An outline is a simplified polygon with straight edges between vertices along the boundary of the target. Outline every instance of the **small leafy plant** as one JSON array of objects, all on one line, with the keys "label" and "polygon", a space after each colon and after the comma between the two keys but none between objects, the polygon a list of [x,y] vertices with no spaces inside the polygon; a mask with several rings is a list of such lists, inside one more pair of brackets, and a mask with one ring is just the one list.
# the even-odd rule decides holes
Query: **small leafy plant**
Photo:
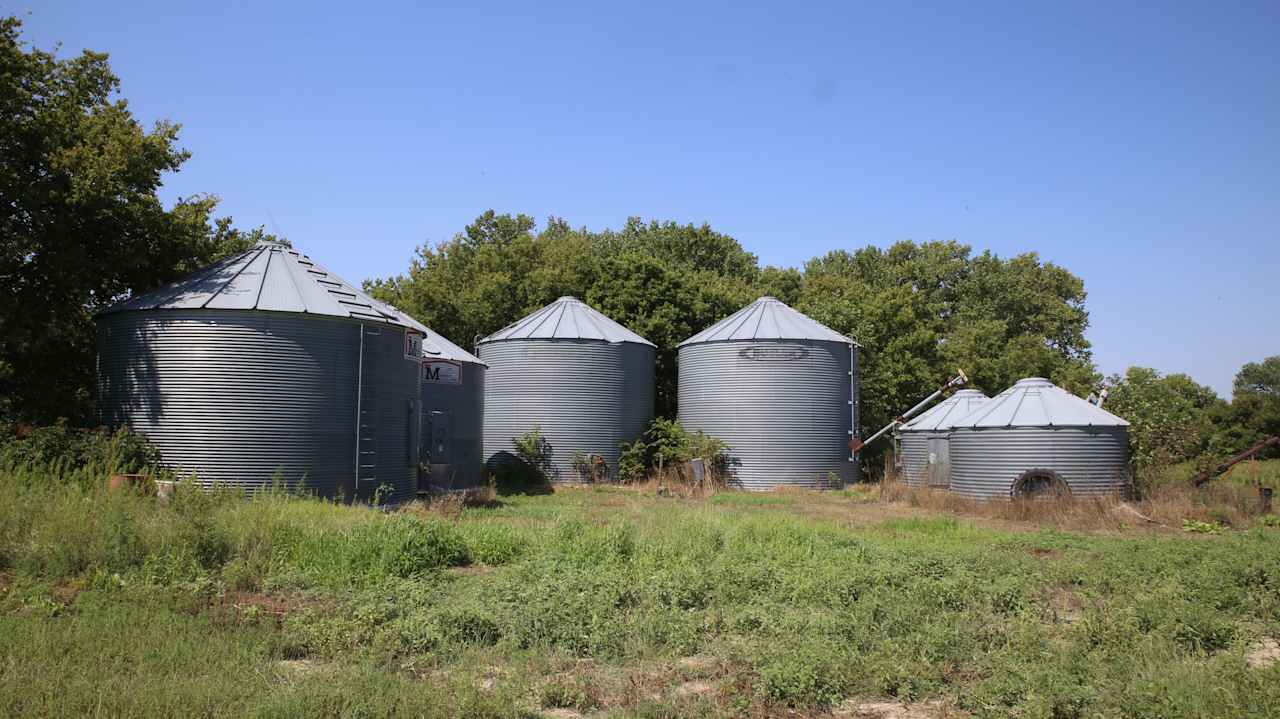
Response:
[{"label": "small leafy plant", "polygon": [[1185,532],[1208,534],[1216,535],[1222,533],[1223,526],[1217,522],[1207,522],[1191,519],[1187,519],[1183,521],[1182,527]]}]

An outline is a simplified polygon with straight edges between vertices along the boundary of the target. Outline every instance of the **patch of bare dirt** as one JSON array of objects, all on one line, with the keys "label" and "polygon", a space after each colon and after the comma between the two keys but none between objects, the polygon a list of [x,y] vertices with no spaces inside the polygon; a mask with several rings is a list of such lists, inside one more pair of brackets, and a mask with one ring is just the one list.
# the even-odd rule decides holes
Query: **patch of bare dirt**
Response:
[{"label": "patch of bare dirt", "polygon": [[715,657],[706,655],[695,655],[681,658],[677,662],[677,666],[682,670],[693,673],[706,673],[715,669],[718,665],[718,661]]},{"label": "patch of bare dirt", "polygon": [[576,719],[585,716],[580,712],[570,708],[553,708],[541,710],[541,716],[551,719]]},{"label": "patch of bare dirt", "polygon": [[1252,645],[1246,655],[1246,662],[1252,669],[1266,669],[1280,662],[1280,643],[1274,638],[1266,637]]},{"label": "patch of bare dirt", "polygon": [[1057,560],[1062,558],[1063,556],[1062,552],[1056,550],[1036,547],[1031,549],[1030,552],[1033,556],[1039,559],[1050,560]]},{"label": "patch of bare dirt", "polygon": [[236,623],[241,621],[269,619],[280,625],[289,613],[308,607],[318,606],[320,603],[303,595],[297,594],[276,595],[249,591],[230,591],[215,599],[208,605],[207,610],[216,623]]},{"label": "patch of bare dirt", "polygon": [[1051,592],[1045,601],[1044,612],[1046,621],[1070,625],[1077,623],[1083,618],[1087,603],[1084,597],[1074,590],[1062,587],[1058,587]]},{"label": "patch of bare dirt", "polygon": [[693,681],[687,681],[681,684],[674,689],[673,694],[678,697],[705,696],[712,694],[716,691],[716,687],[709,682],[698,680]]},{"label": "patch of bare dirt", "polygon": [[65,606],[69,606],[73,603],[83,587],[75,583],[65,583],[55,586],[52,591],[53,598],[58,602]]},{"label": "patch of bare dirt", "polygon": [[305,659],[294,659],[282,660],[277,663],[278,667],[284,672],[295,677],[304,677],[316,674],[323,674],[334,670],[331,664],[316,661],[303,658]]},{"label": "patch of bare dirt", "polygon": [[850,700],[845,702],[832,712],[832,716],[850,719],[937,719],[943,717],[965,717],[968,713],[961,712],[939,700],[914,703],[907,703],[891,700]]}]

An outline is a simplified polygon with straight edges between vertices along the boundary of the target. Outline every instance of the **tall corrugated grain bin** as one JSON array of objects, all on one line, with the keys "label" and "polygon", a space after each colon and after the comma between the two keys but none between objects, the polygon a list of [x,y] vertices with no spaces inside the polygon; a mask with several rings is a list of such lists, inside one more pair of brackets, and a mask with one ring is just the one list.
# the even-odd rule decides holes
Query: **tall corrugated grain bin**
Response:
[{"label": "tall corrugated grain bin", "polygon": [[101,421],[111,427],[127,425],[144,435],[160,450],[164,464],[205,484],[260,489],[278,481],[325,496],[396,502],[412,499],[417,484],[419,379],[422,337],[398,311],[374,300],[287,245],[265,242],[195,273],[183,280],[109,308],[98,316],[98,398]]},{"label": "tall corrugated grain bin", "polygon": [[967,415],[990,399],[979,390],[966,389],[959,391],[926,412],[922,413],[900,428],[899,433],[903,478],[908,485],[914,487],[948,487],[950,480],[949,438],[952,422]]},{"label": "tall corrugated grain bin", "polygon": [[609,475],[617,470],[620,443],[635,441],[653,418],[655,345],[573,297],[564,297],[479,341],[479,356],[489,367],[485,382],[484,454],[491,467],[515,458],[515,440],[538,427],[550,450],[550,479],[568,483],[584,479],[573,465],[575,456],[585,459],[594,455],[603,461]]},{"label": "tall corrugated grain bin", "polygon": [[445,491],[480,487],[486,482],[483,442],[485,384],[487,365],[478,358],[425,326],[414,324],[423,333],[421,390],[422,434],[421,456],[424,468],[418,488],[431,491]]},{"label": "tall corrugated grain bin", "polygon": [[680,423],[690,431],[701,431],[730,445],[731,484],[750,490],[769,490],[780,485],[826,488],[856,480],[858,470],[848,445],[857,422],[858,395],[857,344],[772,297],[762,297],[750,305],[681,343],[678,352],[678,395]]},{"label": "tall corrugated grain bin", "polygon": [[1054,385],[1046,379],[1033,377],[1021,380],[953,424],[950,437],[951,471],[951,491],[976,499],[1007,499],[1011,497],[1069,493],[1078,497],[1102,496],[1126,491],[1129,486],[1127,435],[1128,422]]}]

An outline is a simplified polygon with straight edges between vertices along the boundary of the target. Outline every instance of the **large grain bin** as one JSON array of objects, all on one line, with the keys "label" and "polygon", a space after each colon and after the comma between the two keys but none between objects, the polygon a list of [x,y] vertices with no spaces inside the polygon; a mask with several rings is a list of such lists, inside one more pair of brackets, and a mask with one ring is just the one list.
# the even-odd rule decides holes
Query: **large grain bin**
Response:
[{"label": "large grain bin", "polygon": [[678,350],[679,418],[686,430],[703,432],[729,444],[731,484],[750,490],[768,490],[780,485],[826,488],[855,480],[858,468],[848,446],[857,422],[858,385],[856,343],[771,297],[762,297],[750,305],[681,343]]},{"label": "large grain bin", "polygon": [[478,342],[479,357],[489,366],[485,382],[484,454],[491,467],[515,458],[515,440],[538,428],[549,446],[551,480],[569,482],[584,479],[574,466],[574,458],[600,457],[609,473],[616,472],[620,443],[635,441],[653,418],[655,346],[577,299],[566,296]]},{"label": "large grain bin", "polygon": [[412,498],[416,486],[418,457],[418,392],[422,337],[395,309],[379,303],[285,244],[261,243],[171,285],[111,307],[98,316],[98,395],[101,420],[109,426],[129,425],[159,448],[164,464],[205,484],[258,489],[279,481],[324,496],[396,502]]},{"label": "large grain bin", "polygon": [[1100,496],[1125,491],[1129,484],[1126,421],[1040,378],[1023,379],[953,424],[950,438],[951,490],[968,498],[989,499],[1068,493],[1077,497]]},{"label": "large grain bin", "polygon": [[446,491],[479,487],[485,483],[483,440],[485,383],[487,366],[476,357],[442,336],[417,322],[412,323],[423,334],[421,369],[421,461],[424,467],[419,480],[419,490]]},{"label": "large grain bin", "polygon": [[990,399],[980,391],[968,389],[958,391],[950,397],[914,418],[899,429],[902,471],[905,482],[911,486],[947,487],[950,479],[949,439],[952,422],[969,414]]}]

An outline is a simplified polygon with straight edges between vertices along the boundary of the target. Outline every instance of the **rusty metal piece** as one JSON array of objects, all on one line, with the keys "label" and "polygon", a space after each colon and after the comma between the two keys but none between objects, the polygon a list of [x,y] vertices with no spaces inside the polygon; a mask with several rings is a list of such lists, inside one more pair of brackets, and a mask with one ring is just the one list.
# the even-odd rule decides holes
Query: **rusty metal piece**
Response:
[{"label": "rusty metal piece", "polygon": [[1230,458],[1213,469],[1201,473],[1193,479],[1193,486],[1198,487],[1224,473],[1240,462],[1247,460],[1269,447],[1275,445],[1280,445],[1280,436],[1272,436],[1267,438],[1250,448]]}]

